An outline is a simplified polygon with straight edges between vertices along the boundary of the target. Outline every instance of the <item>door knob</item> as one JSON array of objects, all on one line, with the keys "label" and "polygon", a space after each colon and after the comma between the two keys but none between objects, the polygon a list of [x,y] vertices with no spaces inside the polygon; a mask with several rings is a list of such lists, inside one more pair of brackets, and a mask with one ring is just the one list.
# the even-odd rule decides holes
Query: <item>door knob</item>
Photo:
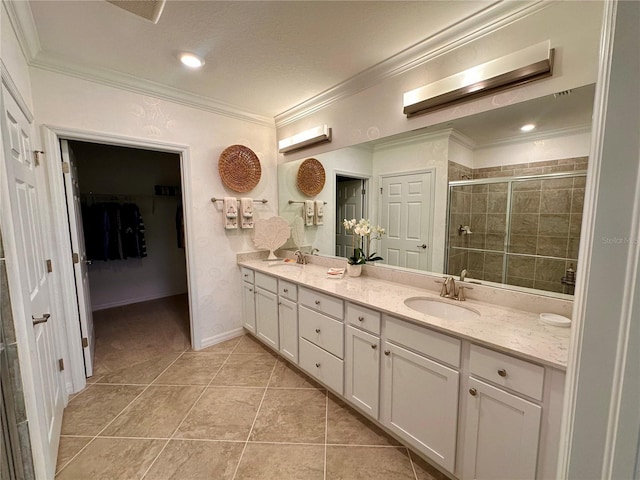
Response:
[{"label": "door knob", "polygon": [[427,247],[427,245],[425,244],[420,244],[422,245],[417,245],[417,249],[418,248],[426,249]]},{"label": "door knob", "polygon": [[90,260],[87,260],[85,261],[86,265],[92,265],[93,261],[89,259]]},{"label": "door knob", "polygon": [[33,316],[32,315],[33,325],[35,325],[47,322],[51,315],[49,313],[45,313],[42,317],[37,318]]}]

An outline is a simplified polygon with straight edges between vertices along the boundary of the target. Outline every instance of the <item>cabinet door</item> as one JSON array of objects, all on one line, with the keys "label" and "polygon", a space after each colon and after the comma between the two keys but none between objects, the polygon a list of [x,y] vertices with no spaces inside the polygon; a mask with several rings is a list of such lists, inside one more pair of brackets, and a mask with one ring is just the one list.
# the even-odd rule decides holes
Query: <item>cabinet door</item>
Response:
[{"label": "cabinet door", "polygon": [[512,480],[535,479],[541,411],[540,406],[470,377],[464,444],[463,479],[507,479]]},{"label": "cabinet door", "polygon": [[390,343],[384,341],[382,398],[381,421],[385,426],[393,431],[415,448],[450,472],[454,471],[456,445],[459,381],[459,372]]},{"label": "cabinet door", "polygon": [[254,334],[256,333],[256,318],[254,285],[247,282],[243,282],[242,299],[242,304],[243,324],[244,328]]},{"label": "cabinet door", "polygon": [[379,403],[380,350],[380,338],[347,325],[346,330],[345,376],[345,395],[348,401],[374,418],[378,419]]},{"label": "cabinet door", "polygon": [[277,350],[279,349],[278,314],[278,302],[276,294],[258,287],[255,291],[256,293],[256,332],[258,337]]},{"label": "cabinet door", "polygon": [[297,303],[287,299],[280,297],[279,304],[279,335],[280,353],[293,362],[298,364],[298,316]]}]

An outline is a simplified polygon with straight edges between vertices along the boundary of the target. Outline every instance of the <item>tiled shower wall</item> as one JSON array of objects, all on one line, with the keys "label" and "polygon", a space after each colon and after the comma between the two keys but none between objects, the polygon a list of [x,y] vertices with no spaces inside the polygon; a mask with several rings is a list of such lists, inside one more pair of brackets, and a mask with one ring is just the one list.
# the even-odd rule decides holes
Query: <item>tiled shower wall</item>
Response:
[{"label": "tiled shower wall", "polygon": [[[509,182],[455,186],[450,193],[450,219],[449,226],[448,273],[458,275],[465,267],[472,278],[564,293],[573,293],[573,287],[563,284],[561,280],[569,267],[576,268],[584,197],[585,175],[567,178],[520,180],[512,182],[511,213],[507,212],[507,203]],[[568,159],[474,170],[450,162],[450,180],[467,176],[475,178],[490,178],[585,170],[587,158]],[[458,234],[459,225],[469,226],[472,234]],[[511,219],[510,235],[507,239],[507,224],[508,214]]]}]

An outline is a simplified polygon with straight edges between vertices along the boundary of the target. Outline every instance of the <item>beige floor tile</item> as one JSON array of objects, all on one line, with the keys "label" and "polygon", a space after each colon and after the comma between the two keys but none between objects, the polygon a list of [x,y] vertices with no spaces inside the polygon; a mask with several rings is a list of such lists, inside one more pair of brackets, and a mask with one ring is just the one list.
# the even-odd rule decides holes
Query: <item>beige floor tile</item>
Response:
[{"label": "beige floor tile", "polygon": [[276,359],[274,356],[265,354],[251,354],[237,355],[231,354],[225,363],[211,383],[212,386],[245,386],[266,387],[269,381]]},{"label": "beige floor tile", "polygon": [[99,379],[98,383],[123,384],[137,384],[148,385],[170,365],[174,361],[177,359],[180,353],[176,352],[171,354],[155,357],[144,362],[132,365],[103,376]]},{"label": "beige floor tile", "polygon": [[123,385],[92,385],[72,399],[64,411],[62,429],[62,435],[96,435],[145,389],[141,386]]},{"label": "beige floor tile", "polygon": [[269,388],[323,388],[319,384],[297,369],[289,365],[287,361],[280,359],[278,359],[276,366],[269,384]]},{"label": "beige floor tile", "polygon": [[326,480],[367,480],[374,479],[415,480],[413,469],[405,447],[372,447],[350,446],[328,446],[326,456]]},{"label": "beige floor tile", "polygon": [[154,385],[208,385],[229,355],[225,354],[205,353],[184,353],[181,357],[154,381]]},{"label": "beige floor tile", "polygon": [[327,423],[327,444],[378,445],[399,445],[399,443],[385,433],[362,415],[355,411],[333,395],[329,395],[329,399]]},{"label": "beige floor tile", "polygon": [[75,455],[91,441],[93,437],[76,437],[62,436],[61,435],[56,464],[56,472],[63,468]]},{"label": "beige floor tile", "polygon": [[241,442],[217,442],[190,440],[171,440],[159,456],[145,477],[149,480],[232,480],[245,444]]},{"label": "beige floor tile", "polygon": [[140,479],[162,448],[166,442],[162,440],[130,439],[118,439],[96,438],[55,477],[59,480],[127,480]]},{"label": "beige floor tile", "polygon": [[264,388],[215,387],[207,388],[178,430],[174,437],[188,439],[235,440],[246,441],[250,431],[264,393]]},{"label": "beige floor tile", "polygon": [[[203,349],[199,350],[198,352],[208,353],[229,354],[233,352],[233,351],[245,335],[242,335],[235,338],[230,339]],[[189,351],[194,351],[193,349]]]},{"label": "beige floor tile", "polygon": [[417,455],[415,453],[409,452],[414,468],[418,480],[449,480],[449,477],[444,474],[429,464]]},{"label": "beige floor tile", "polygon": [[248,443],[236,475],[235,480],[322,480],[324,475],[324,445],[297,445],[275,444],[264,444]]},{"label": "beige floor tile", "polygon": [[167,438],[173,433],[195,402],[202,391],[204,387],[194,386],[151,386],[103,432],[101,436],[138,437]]},{"label": "beige floor tile", "polygon": [[233,354],[242,354],[265,353],[272,353],[273,351],[257,340],[253,337],[249,335],[244,335],[241,340],[233,352]]},{"label": "beige floor tile", "polygon": [[325,443],[326,410],[326,392],[312,389],[306,390],[290,390],[268,389],[257,417],[250,437],[250,441],[304,443]]}]

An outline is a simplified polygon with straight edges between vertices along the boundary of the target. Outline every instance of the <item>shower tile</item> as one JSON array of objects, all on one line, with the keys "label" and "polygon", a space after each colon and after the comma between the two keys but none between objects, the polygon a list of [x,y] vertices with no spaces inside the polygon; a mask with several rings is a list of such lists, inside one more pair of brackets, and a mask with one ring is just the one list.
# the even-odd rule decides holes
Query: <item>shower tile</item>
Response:
[{"label": "shower tile", "polygon": [[513,191],[537,190],[541,190],[541,180],[527,180],[525,181],[519,181],[513,182]]},{"label": "shower tile", "polygon": [[541,187],[542,190],[569,189],[573,187],[574,178],[570,177],[565,178],[555,178],[542,180]]},{"label": "shower tile", "polygon": [[475,272],[480,272],[480,273],[484,271],[484,253],[480,252],[469,252],[469,261],[468,263],[469,269]]},{"label": "shower tile", "polygon": [[489,253],[485,253],[485,263],[484,267],[485,273],[499,274],[502,275],[504,254]]},{"label": "shower tile", "polygon": [[535,257],[529,257],[510,255],[508,258],[508,264],[507,273],[509,278],[514,277],[518,277],[524,279],[529,279],[533,281],[535,273]]},{"label": "shower tile", "polygon": [[473,234],[478,233],[486,233],[487,217],[486,213],[481,214],[472,214],[470,220],[470,224],[471,230]]},{"label": "shower tile", "polygon": [[537,246],[537,235],[511,235],[510,239],[509,252],[513,253],[532,254],[536,254]]},{"label": "shower tile", "polygon": [[543,168],[541,167],[528,167],[526,168],[515,168],[514,171],[514,176],[536,175],[544,173],[543,172]]},{"label": "shower tile", "polygon": [[487,220],[486,229],[487,233],[498,234],[504,234],[506,231],[506,216],[503,212],[502,214],[487,214]]},{"label": "shower tile", "polygon": [[540,202],[541,196],[540,191],[514,191],[512,199],[512,213],[517,214],[534,213],[538,213],[540,209]]},{"label": "shower tile", "polygon": [[538,214],[519,214],[513,213],[511,220],[511,230],[512,234],[521,235],[537,235],[538,232],[539,216]]},{"label": "shower tile", "polygon": [[485,234],[474,230],[474,227],[471,227],[474,233],[470,236],[469,241],[469,248],[484,249],[485,247]]},{"label": "shower tile", "polygon": [[584,188],[574,188],[572,194],[571,213],[583,213],[584,205],[584,196],[585,192]]},{"label": "shower tile", "polygon": [[497,273],[485,272],[483,277],[482,280],[498,283],[503,283],[502,277],[501,273]]},{"label": "shower tile", "polygon": [[477,194],[487,193],[488,189],[488,185],[486,184],[477,184],[472,186],[472,192],[474,195]]},{"label": "shower tile", "polygon": [[505,234],[504,233],[500,234],[487,234],[485,238],[485,248],[489,250],[498,250],[502,251],[504,248],[504,242]]},{"label": "shower tile", "polygon": [[569,238],[563,237],[541,236],[538,237],[537,252],[538,255],[566,258]]},{"label": "shower tile", "polygon": [[[560,166],[555,166],[543,167],[543,173],[555,173],[566,172],[568,169],[568,167],[563,165],[558,165]],[[573,171],[573,169],[572,169],[568,171]]]},{"label": "shower tile", "polygon": [[585,188],[586,184],[586,176],[580,176],[574,178],[574,188]]},{"label": "shower tile", "polygon": [[534,286],[534,280],[531,278],[523,278],[519,277],[507,276],[507,280],[506,283],[510,285],[518,286],[522,287],[533,288]]},{"label": "shower tile", "polygon": [[561,236],[565,237],[569,235],[570,218],[569,214],[541,214],[540,217],[539,229],[538,231],[540,236]]},{"label": "shower tile", "polygon": [[486,213],[488,204],[488,195],[485,193],[475,193],[472,195],[471,206],[471,213]]},{"label": "shower tile", "polygon": [[567,257],[571,259],[576,259],[578,258],[579,250],[579,246],[580,238],[576,237],[570,237],[568,240]]},{"label": "shower tile", "polygon": [[536,258],[535,279],[536,282],[560,282],[560,280],[565,274],[565,260],[559,259]]},{"label": "shower tile", "polygon": [[491,193],[504,193],[508,191],[508,183],[504,183],[500,182],[502,183],[494,183],[488,184],[488,192]]},{"label": "shower tile", "polygon": [[515,169],[512,168],[508,169],[504,169],[498,172],[489,172],[488,175],[489,178],[493,178],[510,177],[514,175],[514,170]]},{"label": "shower tile", "polygon": [[573,213],[570,215],[569,236],[572,237],[580,237],[582,220],[583,216],[581,213]]},{"label": "shower tile", "polygon": [[572,208],[572,199],[571,190],[543,190],[540,201],[540,214],[559,213],[565,214],[570,212]]},{"label": "shower tile", "polygon": [[565,293],[565,287],[562,283],[558,282],[547,282],[535,280],[534,284],[534,288],[541,290],[559,293]]},{"label": "shower tile", "polygon": [[488,192],[488,204],[487,208],[489,213],[506,213],[507,209],[507,193],[503,192]]}]

